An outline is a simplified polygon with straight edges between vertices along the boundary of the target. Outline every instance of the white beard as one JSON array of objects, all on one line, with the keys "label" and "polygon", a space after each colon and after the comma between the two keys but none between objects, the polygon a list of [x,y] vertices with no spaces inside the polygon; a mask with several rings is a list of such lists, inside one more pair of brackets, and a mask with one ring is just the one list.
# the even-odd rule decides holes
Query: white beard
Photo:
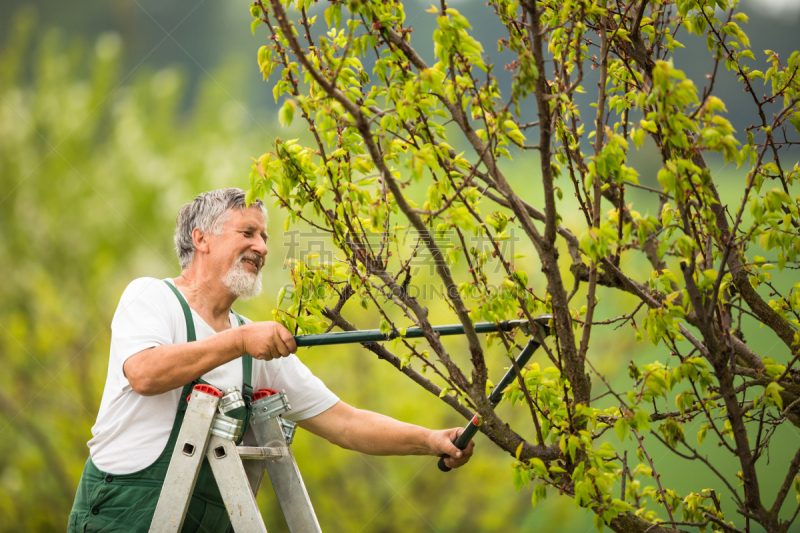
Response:
[{"label": "white beard", "polygon": [[261,269],[257,274],[248,271],[243,262],[244,254],[234,264],[222,279],[223,283],[234,296],[244,301],[259,295],[262,291],[262,273]]}]

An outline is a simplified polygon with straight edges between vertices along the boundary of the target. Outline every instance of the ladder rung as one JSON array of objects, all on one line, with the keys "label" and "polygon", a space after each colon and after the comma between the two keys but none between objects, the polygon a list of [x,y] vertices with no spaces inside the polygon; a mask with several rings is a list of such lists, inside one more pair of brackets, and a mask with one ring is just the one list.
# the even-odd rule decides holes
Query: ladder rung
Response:
[{"label": "ladder rung", "polygon": [[284,447],[260,447],[238,446],[237,450],[241,459],[260,460],[274,458],[279,458],[288,455],[288,449]]}]

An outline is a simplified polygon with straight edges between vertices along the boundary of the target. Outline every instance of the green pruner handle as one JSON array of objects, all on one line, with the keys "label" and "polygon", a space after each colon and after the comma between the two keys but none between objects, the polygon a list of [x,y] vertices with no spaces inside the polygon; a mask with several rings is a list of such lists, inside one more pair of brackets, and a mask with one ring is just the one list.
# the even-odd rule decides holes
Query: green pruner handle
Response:
[{"label": "green pruner handle", "polygon": [[445,458],[451,457],[447,454],[443,454],[445,455],[440,456],[438,463],[438,467],[440,471],[444,472],[448,472],[452,470],[450,467],[446,466],[445,462]]},{"label": "green pruner handle", "polygon": [[[476,413],[473,418],[453,443],[455,447],[461,450],[464,450],[477,432],[481,421]],[[443,454],[438,461],[438,468],[443,472],[448,472],[453,469],[445,465],[445,459],[450,456],[447,454]]]}]

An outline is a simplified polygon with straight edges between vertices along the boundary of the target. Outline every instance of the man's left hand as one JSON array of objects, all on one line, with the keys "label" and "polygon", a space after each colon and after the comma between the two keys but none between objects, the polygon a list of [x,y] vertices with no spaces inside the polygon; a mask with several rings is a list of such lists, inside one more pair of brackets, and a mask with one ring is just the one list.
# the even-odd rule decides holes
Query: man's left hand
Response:
[{"label": "man's left hand", "polygon": [[467,463],[472,455],[475,444],[474,440],[470,441],[464,450],[459,450],[453,443],[463,430],[463,428],[454,428],[444,430],[432,431],[430,438],[430,445],[436,456],[440,456],[444,454],[450,455],[444,461],[446,466],[450,468],[457,468]]}]

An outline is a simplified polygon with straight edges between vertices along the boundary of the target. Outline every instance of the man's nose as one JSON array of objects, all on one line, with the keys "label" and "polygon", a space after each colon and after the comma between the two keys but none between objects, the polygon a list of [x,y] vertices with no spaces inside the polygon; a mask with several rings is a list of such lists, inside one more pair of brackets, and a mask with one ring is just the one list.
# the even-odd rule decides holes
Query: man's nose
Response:
[{"label": "man's nose", "polygon": [[258,254],[263,257],[267,255],[268,251],[268,249],[265,242],[259,239],[258,243],[253,246],[254,251]]}]

